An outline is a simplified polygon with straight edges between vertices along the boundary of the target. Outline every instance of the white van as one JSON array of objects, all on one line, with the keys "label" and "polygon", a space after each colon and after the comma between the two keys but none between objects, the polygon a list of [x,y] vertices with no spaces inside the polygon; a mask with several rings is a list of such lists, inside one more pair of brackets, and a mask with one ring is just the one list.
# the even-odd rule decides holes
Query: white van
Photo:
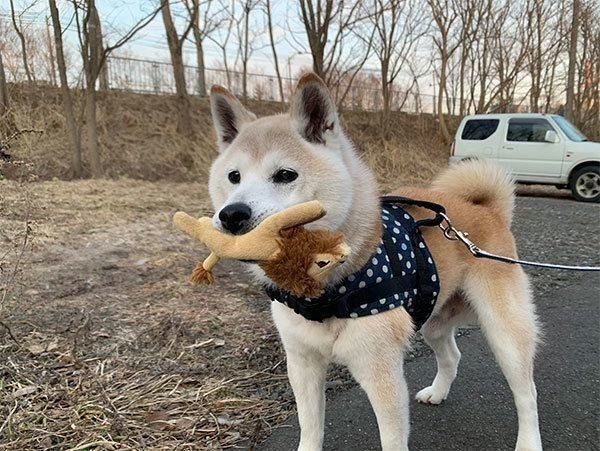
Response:
[{"label": "white van", "polygon": [[517,182],[528,184],[551,184],[561,188],[569,188],[576,199],[587,202],[600,202],[600,143],[591,142],[572,124],[562,116],[545,114],[488,114],[467,116],[463,119],[457,131],[451,150],[450,163],[467,159],[486,158],[494,160],[511,171]]}]

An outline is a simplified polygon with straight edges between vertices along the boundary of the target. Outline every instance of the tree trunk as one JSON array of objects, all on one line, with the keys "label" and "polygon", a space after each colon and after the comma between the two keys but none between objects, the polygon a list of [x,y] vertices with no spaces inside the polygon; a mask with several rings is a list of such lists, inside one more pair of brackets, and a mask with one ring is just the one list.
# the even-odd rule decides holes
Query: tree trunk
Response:
[{"label": "tree trunk", "polygon": [[61,90],[63,99],[64,109],[66,119],[72,147],[72,158],[71,169],[73,178],[81,178],[82,174],[81,149],[80,139],[75,118],[72,98],[68,83],[66,66],[63,49],[62,36],[62,32],[58,10],[56,6],[56,0],[49,0],[49,5],[53,24],[56,53],[58,69],[61,85]]},{"label": "tree trunk", "polygon": [[441,63],[439,81],[438,91],[437,106],[437,112],[440,129],[444,143],[449,144],[452,139],[449,132],[445,121],[445,117],[443,113],[443,101],[444,93],[446,82],[447,75],[446,74],[448,59],[446,56],[442,55],[441,59]]},{"label": "tree trunk", "polygon": [[4,122],[4,117],[7,113],[9,109],[9,101],[7,85],[5,72],[3,62],[2,54],[0,51],[0,119]]},{"label": "tree trunk", "polygon": [[580,0],[573,0],[573,7],[571,29],[569,51],[569,63],[567,80],[565,114],[566,118],[572,121],[574,120],[574,100],[573,102],[575,91],[575,76],[577,60],[577,43],[578,37]]},{"label": "tree trunk", "polygon": [[87,26],[87,30],[83,32],[87,34],[87,42],[88,60],[84,62],[84,66],[86,78],[85,101],[86,132],[87,138],[87,149],[89,153],[91,173],[93,178],[101,178],[103,174],[100,158],[100,153],[97,129],[96,106],[96,83],[100,70],[100,63],[102,51],[101,36],[101,31],[98,25],[100,22],[97,10],[95,4],[95,0],[85,0],[89,9],[89,20]]},{"label": "tree trunk", "polygon": [[86,125],[87,147],[90,157],[90,164],[91,174],[93,178],[101,178],[103,175],[99,151],[99,145],[97,129],[96,106],[96,90],[92,87],[87,87],[85,93],[85,107]]},{"label": "tree trunk", "polygon": [[326,75],[324,72],[324,49],[320,45],[316,45],[318,46],[312,51],[313,63],[313,70],[321,79],[326,80]]},{"label": "tree trunk", "polygon": [[[89,21],[90,30],[94,30],[94,37],[93,42],[90,42],[90,46],[94,46],[94,52],[96,53],[98,61],[97,65],[101,64],[100,63],[101,56],[104,52],[104,48],[101,23],[95,3],[88,1],[92,8]],[[109,87],[108,82],[108,67],[106,59],[100,68],[95,68],[93,69],[99,73],[94,77],[98,79],[99,87],[100,90],[108,90]]]},{"label": "tree trunk", "polygon": [[387,57],[380,57],[382,98],[383,102],[381,114],[381,130],[383,139],[388,139],[389,137],[390,114],[391,106],[391,92],[390,94],[391,83],[389,80],[389,61]]},{"label": "tree trunk", "polygon": [[2,54],[0,51],[0,139],[3,135],[8,136],[16,130],[14,122],[9,110],[10,104],[9,95],[7,86],[6,75],[3,63]]},{"label": "tree trunk", "polygon": [[161,0],[161,10],[167,38],[175,82],[176,90],[176,94],[179,111],[179,118],[177,128],[178,133],[191,137],[194,133],[192,124],[191,107],[187,92],[182,52],[182,43],[179,38],[173,21],[168,0]]},{"label": "tree trunk", "polygon": [[46,16],[46,37],[48,56],[49,62],[48,60],[49,66],[48,68],[49,72],[49,80],[52,86],[57,86],[56,73],[56,59],[54,53],[54,48],[51,35],[50,28],[49,17]]},{"label": "tree trunk", "polygon": [[10,0],[11,16],[13,27],[20,41],[21,47],[21,52],[22,60],[27,79],[30,83],[34,80],[28,63],[26,42],[25,37],[16,21],[16,14],[14,6],[14,1]]},{"label": "tree trunk", "polygon": [[249,41],[249,17],[251,9],[250,0],[246,0],[244,11],[245,12],[244,21],[243,54],[242,63],[242,83],[243,99],[246,103],[248,98],[247,85],[247,67],[248,63]]},{"label": "tree trunk", "polygon": [[270,41],[274,62],[274,66],[277,78],[279,92],[280,96],[280,100],[282,104],[285,103],[285,99],[282,79],[280,71],[274,38],[273,32],[270,0],[266,0],[266,9],[268,29]]},{"label": "tree trunk", "polygon": [[197,11],[196,19],[192,27],[196,49],[197,65],[197,94],[202,97],[207,97],[205,73],[205,68],[203,44],[203,40],[199,22],[200,18],[199,9],[199,0],[193,0],[193,4]]},{"label": "tree trunk", "polygon": [[205,70],[204,54],[203,49],[203,44],[199,31],[198,34],[194,28],[194,32],[197,54],[197,87],[198,95],[202,97],[206,97],[207,95],[206,85]]},{"label": "tree trunk", "polygon": [[466,65],[467,56],[465,51],[461,52],[461,56],[459,70],[459,114],[461,118],[465,115],[465,86],[464,79],[465,75]]}]

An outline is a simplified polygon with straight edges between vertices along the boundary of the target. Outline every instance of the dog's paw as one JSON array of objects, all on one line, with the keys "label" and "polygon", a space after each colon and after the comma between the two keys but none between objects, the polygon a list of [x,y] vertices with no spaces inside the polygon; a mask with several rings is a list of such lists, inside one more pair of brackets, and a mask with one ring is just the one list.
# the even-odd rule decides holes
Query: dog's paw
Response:
[{"label": "dog's paw", "polygon": [[428,386],[417,393],[415,397],[418,402],[423,403],[437,405],[446,399],[448,393],[443,393],[437,390],[435,390],[433,386]]}]

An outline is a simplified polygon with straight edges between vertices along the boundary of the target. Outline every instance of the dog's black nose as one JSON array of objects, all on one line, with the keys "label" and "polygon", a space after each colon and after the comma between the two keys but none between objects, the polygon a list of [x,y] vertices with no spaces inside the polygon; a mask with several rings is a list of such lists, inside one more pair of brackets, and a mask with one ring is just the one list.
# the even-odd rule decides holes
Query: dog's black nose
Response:
[{"label": "dog's black nose", "polygon": [[223,228],[232,233],[235,234],[239,232],[243,229],[250,218],[252,212],[250,207],[243,203],[234,203],[224,207],[219,213],[219,218],[222,224]]}]

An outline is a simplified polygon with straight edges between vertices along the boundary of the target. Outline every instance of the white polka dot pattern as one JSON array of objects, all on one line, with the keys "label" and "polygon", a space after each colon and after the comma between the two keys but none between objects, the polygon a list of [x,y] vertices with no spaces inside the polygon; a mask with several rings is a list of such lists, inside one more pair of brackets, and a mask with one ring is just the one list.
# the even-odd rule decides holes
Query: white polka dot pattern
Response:
[{"label": "white polka dot pattern", "polygon": [[[296,304],[304,302],[307,306],[316,305],[331,305],[348,300],[347,308],[336,311],[334,308],[329,316],[352,318],[377,314],[403,306],[413,318],[417,325],[421,325],[431,312],[439,291],[439,282],[433,261],[419,231],[414,229],[414,219],[398,206],[392,205],[390,209],[382,208],[383,237],[376,250],[363,268],[354,274],[350,275],[336,286],[328,288],[321,297],[313,299],[298,298],[279,290],[276,297],[270,294],[271,299],[284,303],[297,312],[305,314]],[[361,290],[368,287],[363,296]]]}]

